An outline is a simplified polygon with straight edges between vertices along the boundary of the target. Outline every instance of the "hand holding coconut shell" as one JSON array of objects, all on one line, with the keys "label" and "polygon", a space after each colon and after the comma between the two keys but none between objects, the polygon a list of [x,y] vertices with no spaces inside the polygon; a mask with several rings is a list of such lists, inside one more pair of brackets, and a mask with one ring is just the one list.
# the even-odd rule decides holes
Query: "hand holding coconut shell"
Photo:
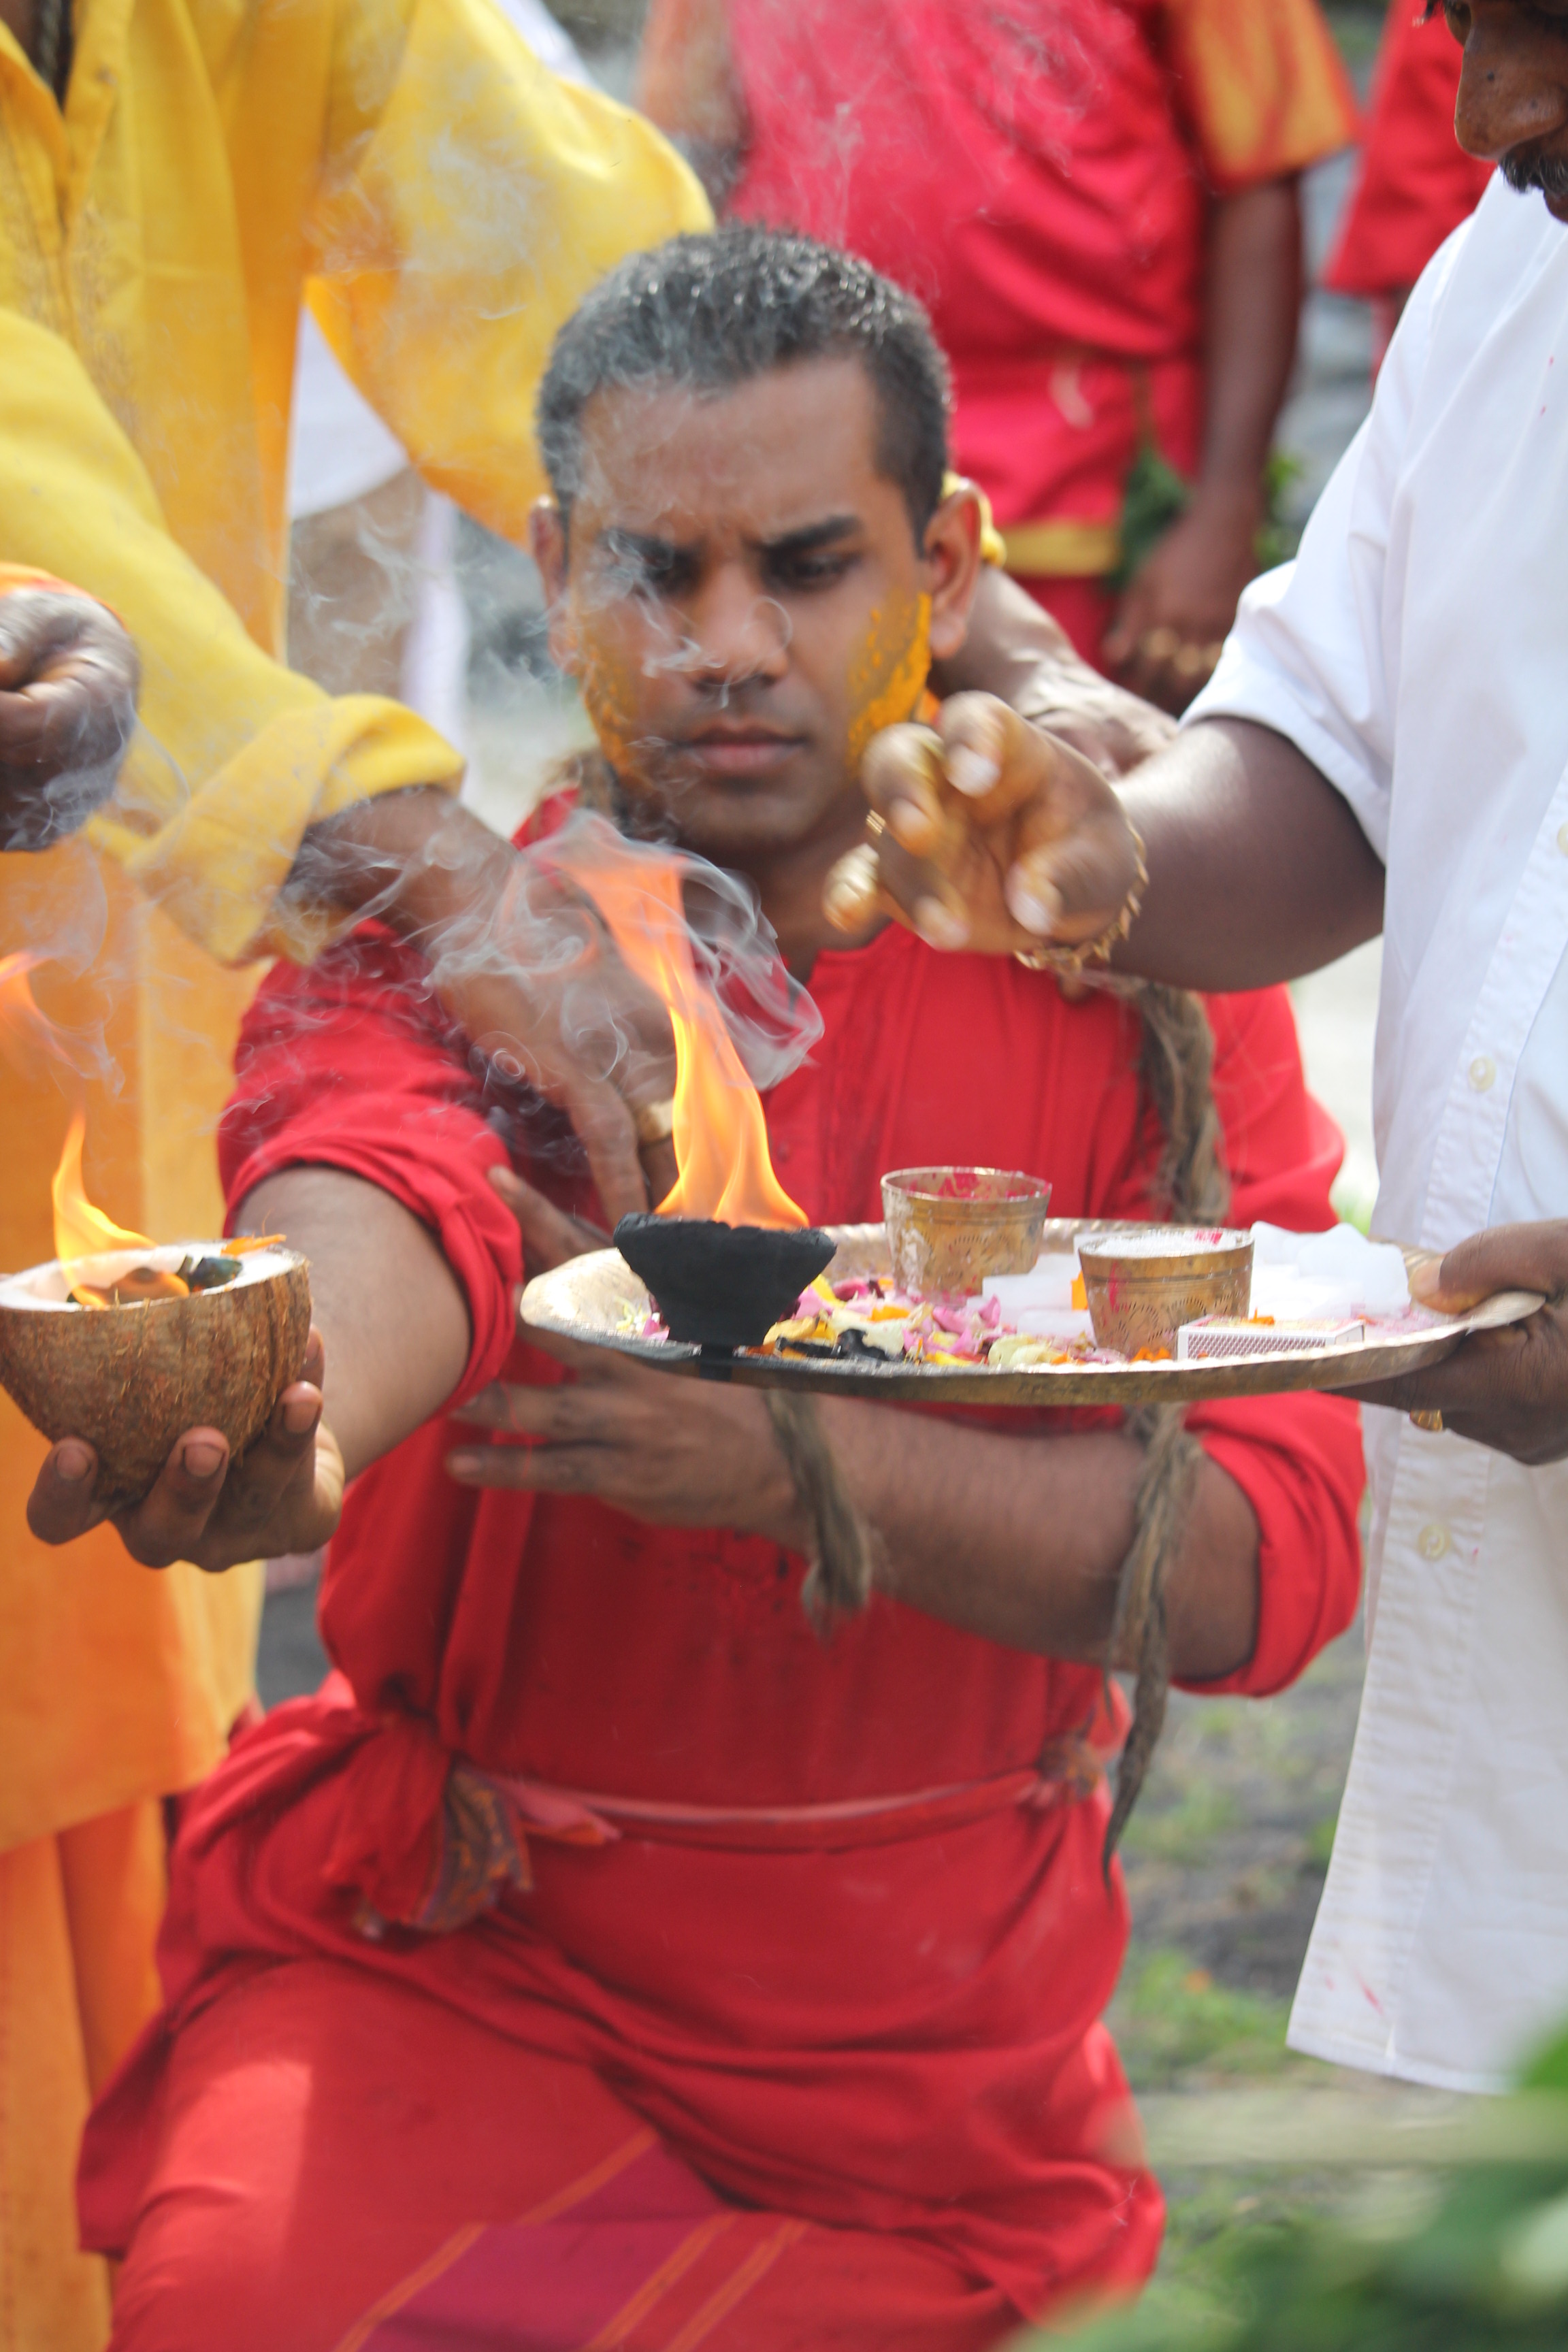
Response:
[{"label": "hand holding coconut shell", "polygon": [[321,1425],[324,1351],[321,1334],[310,1327],[301,1378],[284,1388],[260,1433],[238,1457],[222,1430],[208,1425],[189,1428],[175,1441],[152,1486],[140,1501],[117,1507],[100,1492],[110,1486],[95,1447],[71,1435],[55,1444],[40,1470],[28,1506],[28,1524],[37,1538],[63,1545],[110,1517],[132,1559],[157,1569],[184,1559],[213,1572],[263,1556],[316,1549],[332,1535],[341,1513],[345,1479],[342,1456],[331,1432]]}]

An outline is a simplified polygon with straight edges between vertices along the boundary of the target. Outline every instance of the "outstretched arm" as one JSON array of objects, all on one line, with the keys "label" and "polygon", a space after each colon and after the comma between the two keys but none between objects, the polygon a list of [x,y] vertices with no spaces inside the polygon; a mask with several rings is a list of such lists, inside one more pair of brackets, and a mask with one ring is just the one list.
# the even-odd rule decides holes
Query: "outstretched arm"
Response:
[{"label": "outstretched arm", "polygon": [[1300,215],[1297,179],[1290,175],[1263,182],[1216,200],[1211,220],[1205,286],[1205,364],[1206,396],[1201,468],[1187,509],[1162,537],[1131,582],[1105,645],[1106,659],[1129,686],[1171,712],[1184,709],[1212,670],[1243,590],[1258,570],[1257,541],[1265,511],[1264,471],[1294,360],[1301,287]]},{"label": "outstretched arm", "polygon": [[[282,1393],[267,1430],[237,1465],[221,1431],[198,1427],[182,1434],[153,1491],[140,1506],[116,1515],[116,1525],[132,1559],[155,1569],[184,1559],[215,1571],[259,1556],[315,1549],[334,1532],[347,1481],[436,1412],[458,1386],[470,1349],[468,1314],[463,1292],[427,1227],[380,1188],[331,1167],[291,1167],[257,1187],[240,1209],[239,1231],[285,1232],[310,1263],[313,1330],[303,1380]],[[50,1449],[29,1501],[33,1534],[47,1543],[68,1543],[105,1516],[93,1501],[98,1465],[91,1446],[69,1437]]]},{"label": "outstretched arm", "polygon": [[[881,1541],[880,1589],[915,1608],[1011,1647],[1098,1664],[1111,1630],[1120,1568],[1131,1543],[1141,1447],[1118,1432],[1016,1439],[850,1400],[819,1402],[824,1429],[851,1498]],[[457,1449],[447,1465],[461,1484],[591,1496],[655,1524],[730,1527],[804,1551],[808,1533],[762,1395],[752,1390],[700,1385],[550,1334],[528,1336],[568,1369],[571,1379],[552,1387],[492,1386],[464,1411],[480,1427],[531,1442]],[[1216,1678],[1242,1668],[1253,1652],[1258,1612],[1258,1527],[1248,1500],[1225,1470],[1205,1460],[1183,1543],[1166,1586],[1173,1674],[1189,1679]]]},{"label": "outstretched arm", "polygon": [[1150,878],[1131,935],[1113,957],[1117,968],[1169,983],[1215,992],[1253,989],[1298,977],[1332,961],[1383,929],[1384,871],[1344,797],[1286,737],[1247,720],[1215,719],[1191,729],[1120,788],[1121,809],[1144,839]]},{"label": "outstretched arm", "polygon": [[[1141,909],[1110,959],[1116,969],[1174,985],[1215,992],[1253,989],[1293,978],[1331,961],[1382,929],[1384,869],[1344,798],[1287,738],[1252,721],[1217,719],[1193,726],[1115,786],[1060,737],[1025,724],[989,696],[959,697],[942,711],[940,745],[927,729],[891,728],[874,740],[863,769],[863,788],[886,828],[851,872],[836,871],[831,911],[847,930],[880,906],[917,929],[920,901],[936,896],[975,950],[1029,954],[1047,944],[1069,947],[1101,937],[1134,892]],[[1131,826],[1143,841],[1148,879],[1139,887]],[[961,792],[953,776],[979,777],[981,792]]]}]

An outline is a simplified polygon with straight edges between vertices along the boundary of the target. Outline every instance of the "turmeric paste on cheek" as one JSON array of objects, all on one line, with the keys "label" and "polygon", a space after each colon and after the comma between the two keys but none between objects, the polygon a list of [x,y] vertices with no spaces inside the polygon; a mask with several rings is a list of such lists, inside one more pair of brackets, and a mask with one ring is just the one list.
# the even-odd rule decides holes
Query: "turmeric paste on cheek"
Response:
[{"label": "turmeric paste on cheek", "polygon": [[846,745],[847,772],[858,775],[868,745],[877,733],[914,715],[930,669],[931,597],[923,592],[916,597],[873,608],[866,633],[852,659],[847,683],[850,715]]},{"label": "turmeric paste on cheek", "polygon": [[602,751],[613,769],[623,772],[630,763],[631,750],[637,734],[635,691],[625,666],[585,637],[580,681],[584,703]]}]

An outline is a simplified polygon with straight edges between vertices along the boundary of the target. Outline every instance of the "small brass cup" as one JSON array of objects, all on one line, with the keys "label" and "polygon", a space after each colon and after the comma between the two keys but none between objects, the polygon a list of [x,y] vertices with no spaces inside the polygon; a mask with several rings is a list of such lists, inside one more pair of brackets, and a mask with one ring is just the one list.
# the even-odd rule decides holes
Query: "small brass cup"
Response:
[{"label": "small brass cup", "polygon": [[984,1168],[932,1167],[892,1171],[880,1180],[892,1272],[900,1287],[919,1297],[945,1293],[977,1294],[987,1276],[1028,1273],[1038,1257],[1051,1190],[1048,1182],[1025,1173]]},{"label": "small brass cup", "polygon": [[1079,1256],[1097,1346],[1131,1359],[1142,1352],[1175,1354],[1179,1327],[1210,1314],[1245,1318],[1249,1314],[1254,1247],[1251,1234],[1240,1231],[1173,1227],[1079,1243]]}]

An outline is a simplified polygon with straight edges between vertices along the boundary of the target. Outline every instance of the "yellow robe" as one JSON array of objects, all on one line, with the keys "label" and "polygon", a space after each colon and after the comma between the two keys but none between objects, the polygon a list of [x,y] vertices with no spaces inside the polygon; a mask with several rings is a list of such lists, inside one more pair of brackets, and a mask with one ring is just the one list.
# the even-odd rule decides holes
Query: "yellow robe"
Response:
[{"label": "yellow robe", "polygon": [[[142,724],[114,803],[88,835],[37,857],[0,856],[0,948],[53,958],[36,976],[38,1001],[89,1055],[99,1023],[103,1043],[89,1093],[88,1188],[119,1222],[165,1238],[216,1231],[221,1212],[211,1139],[257,958],[284,947],[271,905],[307,825],[370,793],[458,778],[458,757],[415,716],[374,697],[332,699],[279,666],[287,571],[285,474],[295,329],[305,289],[340,357],[434,482],[497,530],[520,538],[541,480],[531,437],[532,394],[555,327],[623,252],[709,223],[701,190],[673,152],[637,116],[548,76],[486,0],[78,0],[76,56],[64,115],[0,26],[0,554],[81,583],[124,618],[142,657]],[[76,2254],[70,2174],[84,2104],[153,2000],[150,1945],[163,1888],[156,1801],[209,1769],[249,1692],[259,1572],[142,1571],[102,1532],[59,1554],[32,1542],[22,1509],[43,1444],[0,1397],[0,2352],[73,2352],[102,2342],[109,2307],[102,2267]],[[51,1255],[47,1184],[69,1112],[64,1092],[0,1065],[0,1266]]]}]

